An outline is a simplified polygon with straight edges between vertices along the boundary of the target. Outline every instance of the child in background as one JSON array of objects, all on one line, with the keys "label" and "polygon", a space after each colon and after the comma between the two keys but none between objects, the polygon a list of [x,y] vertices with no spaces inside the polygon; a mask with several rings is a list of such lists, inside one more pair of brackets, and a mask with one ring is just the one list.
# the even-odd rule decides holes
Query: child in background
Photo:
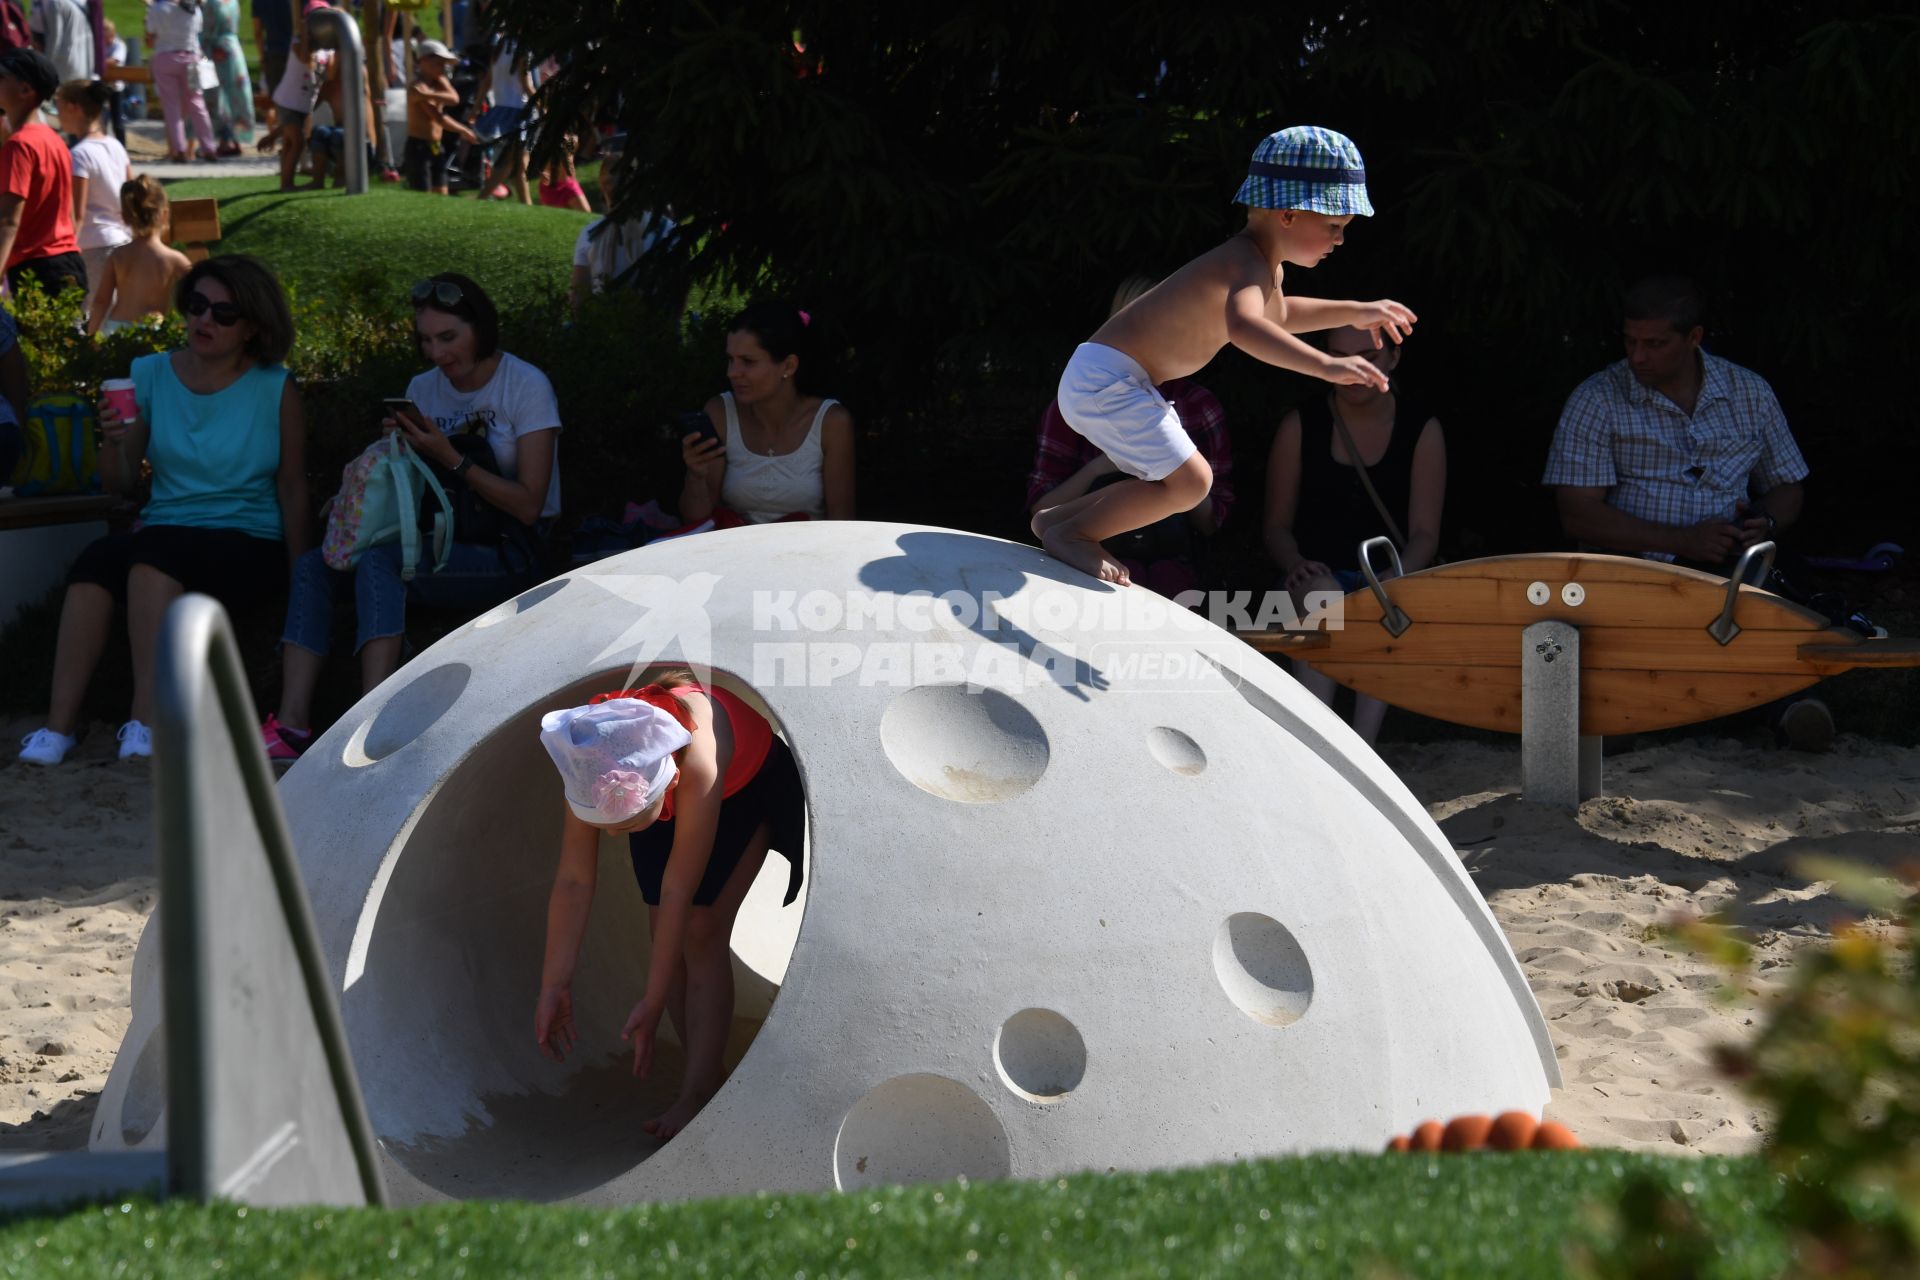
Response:
[{"label": "child in background", "polygon": [[672,1107],[641,1124],[642,1132],[662,1142],[671,1139],[693,1119],[726,1079],[724,1055],[736,1007],[729,939],[742,901],[771,851],[789,861],[785,902],[794,902],[803,880],[804,795],[794,756],[765,718],[728,689],[701,684],[685,669],[659,673],[653,685],[598,694],[583,706],[548,712],[541,718],[540,739],[560,775],[566,800],[534,1026],[535,1041],[548,1057],[562,1062],[578,1042],[570,990],[591,914],[603,835],[626,835],[633,871],[649,911],[651,931],[645,987],[621,1034],[634,1045],[634,1074],[644,1081],[652,1069],[657,1028],[670,1012],[686,1055],[679,1093]]},{"label": "child in background", "polygon": [[577,177],[575,159],[578,142],[576,135],[569,133],[563,136],[560,155],[543,168],[540,178],[539,191],[540,204],[547,207],[571,209],[582,212],[592,212],[591,205]]},{"label": "child in background", "polygon": [[[311,40],[305,15],[295,30],[281,81],[273,90],[272,99],[279,124],[279,131],[266,133],[257,145],[260,151],[270,151],[277,143],[281,148],[279,190],[294,191],[298,163],[305,147],[308,122],[317,102],[331,55],[310,52]],[[321,6],[315,1],[306,5],[305,14]]]},{"label": "child in background", "polygon": [[186,256],[168,245],[165,238],[169,220],[169,201],[161,184],[148,175],[138,175],[120,187],[120,213],[133,238],[110,253],[103,264],[88,319],[87,334],[109,334],[153,316],[164,317],[170,306],[174,286],[192,267]]},{"label": "child in background", "polygon": [[458,60],[440,40],[424,39],[417,45],[416,77],[407,89],[407,136],[400,169],[411,190],[449,195],[448,174],[452,156],[443,136],[449,132],[474,143],[478,137],[467,125],[447,115],[447,108],[458,105],[459,95],[446,73]]},{"label": "child in background", "polygon": [[1330,130],[1302,125],[1277,132],[1260,142],[1235,202],[1249,207],[1246,226],[1234,237],[1197,258],[1115,314],[1075,352],[1061,378],[1057,403],[1066,423],[1102,450],[1129,479],[1036,513],[1031,527],[1049,553],[1071,566],[1120,586],[1129,583],[1128,572],[1102,550],[1101,542],[1191,509],[1209,496],[1213,472],[1156,385],[1195,373],[1230,343],[1264,362],[1341,384],[1389,389],[1385,373],[1361,355],[1335,357],[1301,342],[1296,333],[1349,326],[1367,331],[1378,348],[1383,333],[1399,343],[1416,318],[1397,301],[1335,302],[1286,296],[1282,288],[1285,265],[1312,268],[1339,246],[1351,219],[1372,214],[1360,152],[1350,139]]},{"label": "child in background", "polygon": [[[146,106],[144,97],[138,85],[117,81],[108,82],[108,90],[120,104],[119,114],[114,117],[116,135],[124,144],[124,130],[122,122],[128,119],[144,119]],[[129,52],[126,40],[120,37],[112,20],[103,18],[102,27],[105,43],[105,65],[109,68],[126,67]]]},{"label": "child in background", "polygon": [[120,192],[129,175],[130,162],[124,146],[103,129],[102,118],[110,102],[110,91],[103,82],[77,79],[66,82],[56,91],[55,100],[62,131],[78,140],[71,146],[73,207],[76,240],[88,274],[89,292],[84,313],[90,315],[107,257],[133,237],[122,217]]}]

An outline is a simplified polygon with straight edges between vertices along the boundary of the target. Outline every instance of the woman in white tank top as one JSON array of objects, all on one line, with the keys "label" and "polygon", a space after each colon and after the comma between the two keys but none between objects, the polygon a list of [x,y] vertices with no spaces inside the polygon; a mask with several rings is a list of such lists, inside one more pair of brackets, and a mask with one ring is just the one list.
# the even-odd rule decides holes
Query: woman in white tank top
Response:
[{"label": "woman in white tank top", "polygon": [[854,518],[854,437],[852,416],[838,401],[805,393],[799,387],[810,317],[784,304],[756,303],[734,318],[727,337],[729,391],[708,402],[706,412],[721,437],[715,442],[690,432],[681,441],[687,472],[681,495],[680,518],[690,525],[710,518],[723,508],[754,524],[800,516],[812,519]]}]

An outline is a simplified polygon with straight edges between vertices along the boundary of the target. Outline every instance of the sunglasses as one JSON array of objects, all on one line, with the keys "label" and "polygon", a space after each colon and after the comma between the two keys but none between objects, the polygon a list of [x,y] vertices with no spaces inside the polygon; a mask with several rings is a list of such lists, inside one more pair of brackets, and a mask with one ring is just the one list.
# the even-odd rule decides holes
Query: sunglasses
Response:
[{"label": "sunglasses", "polygon": [[456,284],[445,281],[422,280],[411,286],[412,305],[417,309],[433,304],[443,308],[459,307],[465,300],[463,290]]},{"label": "sunglasses", "polygon": [[197,317],[210,313],[214,322],[221,327],[232,327],[244,318],[241,308],[231,301],[213,301],[197,290],[188,295],[185,304],[186,315]]}]

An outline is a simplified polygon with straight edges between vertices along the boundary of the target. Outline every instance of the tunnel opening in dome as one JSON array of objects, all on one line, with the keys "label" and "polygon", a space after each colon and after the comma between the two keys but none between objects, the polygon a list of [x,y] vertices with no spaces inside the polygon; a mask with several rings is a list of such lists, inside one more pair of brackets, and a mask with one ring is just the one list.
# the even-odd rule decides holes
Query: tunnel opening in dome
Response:
[{"label": "tunnel opening in dome", "polygon": [[[645,1135],[640,1125],[673,1103],[686,1059],[672,1018],[662,1019],[652,1073],[644,1082],[632,1076],[632,1050],[619,1034],[648,979],[651,932],[624,835],[602,834],[592,909],[571,988],[577,1041],[561,1064],[543,1056],[533,1031],[564,806],[561,782],[538,739],[539,718],[549,710],[583,703],[595,693],[649,681],[623,668],[579,679],[511,716],[480,741],[428,792],[392,846],[358,922],[347,963],[342,1008],[357,1056],[399,1086],[370,1096],[370,1118],[403,1199],[488,1197],[550,1201],[584,1196],[649,1162],[670,1159],[673,1146]],[[724,1061],[729,1079],[767,1023],[801,928],[812,866],[794,902],[784,906],[789,860],[769,851],[730,936],[736,1007]],[[784,740],[787,730],[746,681],[716,669],[709,678],[761,713]],[[799,761],[803,744],[788,742]]]}]

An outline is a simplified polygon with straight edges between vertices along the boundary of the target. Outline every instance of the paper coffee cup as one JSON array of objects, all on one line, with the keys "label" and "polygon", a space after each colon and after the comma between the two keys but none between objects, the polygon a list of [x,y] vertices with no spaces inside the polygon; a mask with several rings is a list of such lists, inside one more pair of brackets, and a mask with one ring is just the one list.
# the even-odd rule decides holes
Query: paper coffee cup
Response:
[{"label": "paper coffee cup", "polygon": [[134,381],[128,378],[105,380],[101,385],[103,399],[114,408],[115,412],[124,420],[132,419],[137,413]]}]

